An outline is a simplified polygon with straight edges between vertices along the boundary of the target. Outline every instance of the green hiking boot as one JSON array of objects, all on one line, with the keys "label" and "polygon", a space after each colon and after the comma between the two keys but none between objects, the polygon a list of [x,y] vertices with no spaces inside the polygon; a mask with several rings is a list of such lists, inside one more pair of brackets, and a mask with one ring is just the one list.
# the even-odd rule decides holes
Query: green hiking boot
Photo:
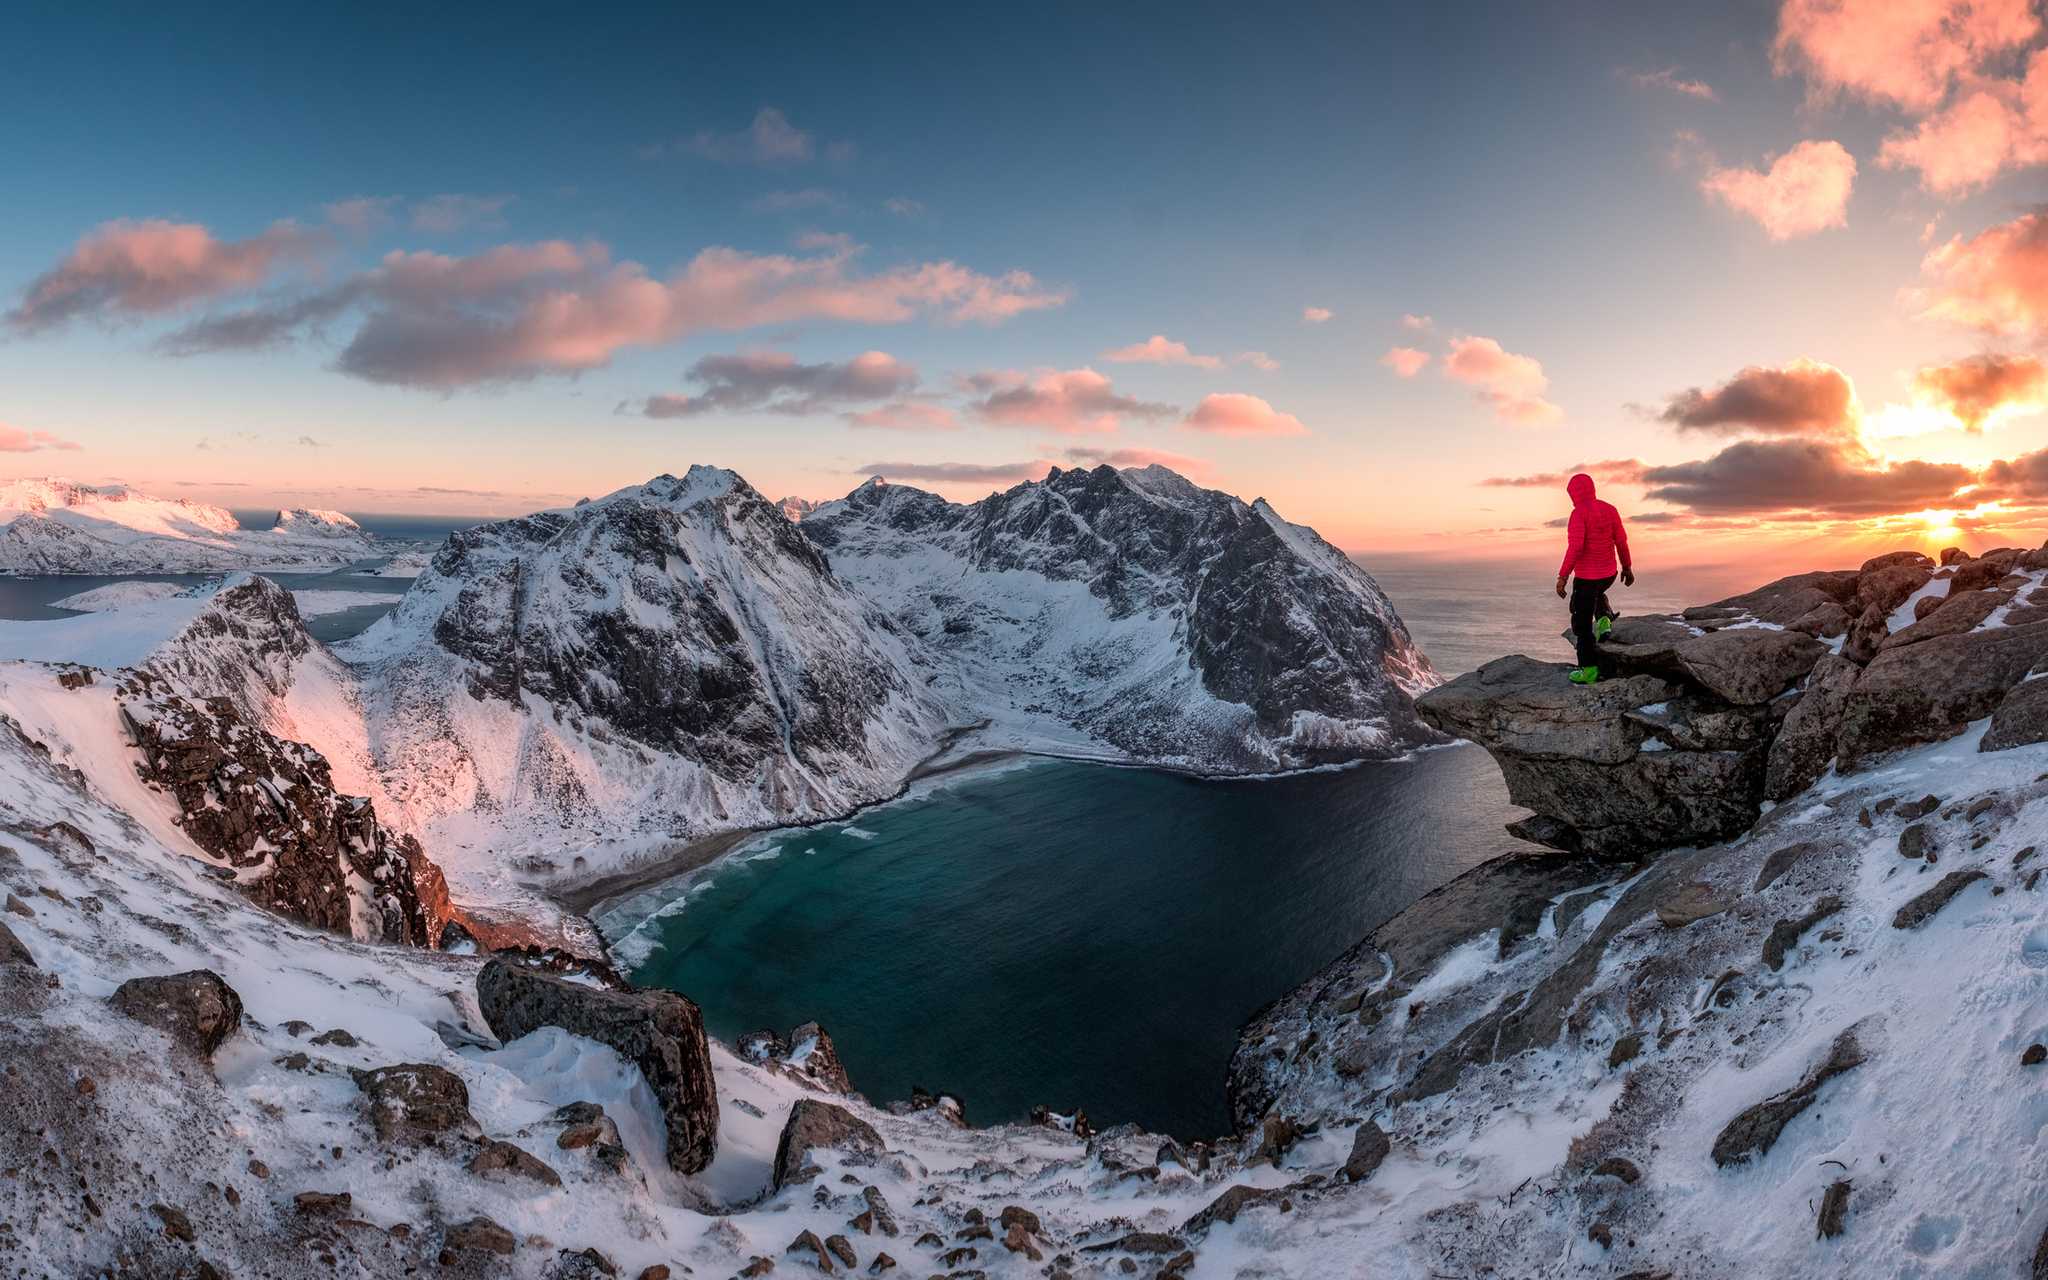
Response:
[{"label": "green hiking boot", "polygon": [[1605,640],[1611,631],[1613,624],[1613,617],[1603,615],[1594,620],[1593,630],[1597,640]]},{"label": "green hiking boot", "polygon": [[1599,678],[1598,668],[1593,666],[1574,668],[1568,674],[1568,678],[1572,683],[1582,685],[1594,685]]}]

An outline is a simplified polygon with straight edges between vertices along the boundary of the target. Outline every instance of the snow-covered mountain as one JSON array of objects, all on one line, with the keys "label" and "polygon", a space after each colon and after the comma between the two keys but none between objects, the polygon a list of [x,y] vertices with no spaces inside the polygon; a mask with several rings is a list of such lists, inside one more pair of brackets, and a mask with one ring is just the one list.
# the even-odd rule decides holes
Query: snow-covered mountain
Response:
[{"label": "snow-covered mountain", "polygon": [[792,496],[786,496],[777,503],[778,507],[787,518],[793,522],[800,522],[817,510],[821,503],[813,500]]},{"label": "snow-covered mountain", "polygon": [[1166,468],[1125,469],[1064,470],[965,506],[877,478],[804,518],[802,533],[828,551],[835,573],[875,600],[942,657],[953,702],[965,718],[989,722],[981,739],[993,745],[1115,756],[1214,772],[1261,772],[1398,753],[1436,738],[1415,716],[1412,698],[1438,681],[1389,601],[1368,573],[1307,528],[1286,522],[1269,505],[1201,488]]},{"label": "snow-covered mountain", "polygon": [[833,816],[891,794],[937,744],[948,720],[917,642],[832,573],[823,555],[770,503],[731,471],[697,467],[570,508],[482,526],[453,535],[394,611],[342,650],[357,669],[374,748],[394,810],[441,846],[559,850],[565,843],[625,839],[654,844],[747,826]]},{"label": "snow-covered mountain", "polygon": [[207,504],[148,496],[122,486],[91,486],[60,479],[26,479],[0,483],[0,572],[22,574],[210,573],[240,569],[328,570],[377,553],[371,538],[346,516],[332,511],[301,510],[280,511],[269,529],[245,530],[228,510]]}]

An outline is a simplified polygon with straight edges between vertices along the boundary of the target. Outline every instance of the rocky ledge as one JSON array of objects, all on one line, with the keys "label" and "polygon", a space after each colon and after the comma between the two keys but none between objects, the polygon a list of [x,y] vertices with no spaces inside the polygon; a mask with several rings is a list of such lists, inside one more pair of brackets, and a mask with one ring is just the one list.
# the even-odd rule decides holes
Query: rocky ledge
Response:
[{"label": "rocky ledge", "polygon": [[1796,795],[1833,767],[1842,774],[1867,769],[1893,751],[1954,736],[1973,720],[1993,718],[1981,749],[1997,750],[2048,739],[2048,686],[2030,680],[2048,668],[2048,550],[1999,549],[1974,558],[1952,549],[1938,563],[1914,551],[1881,555],[1856,570],[1805,573],[1675,615],[1622,618],[1604,646],[1601,683],[1589,689],[1568,684],[1565,665],[1505,656],[1420,697],[1416,708],[1428,724],[1486,747],[1501,767],[1512,800],[1534,812],[1509,828],[1514,834],[1554,848],[1612,858],[1729,838],[1751,827],[1767,803]]}]

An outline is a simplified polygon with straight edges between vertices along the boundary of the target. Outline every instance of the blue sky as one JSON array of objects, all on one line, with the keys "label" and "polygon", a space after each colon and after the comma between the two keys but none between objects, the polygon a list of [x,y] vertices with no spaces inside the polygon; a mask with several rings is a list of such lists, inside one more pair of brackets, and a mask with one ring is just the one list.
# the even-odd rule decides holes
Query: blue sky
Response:
[{"label": "blue sky", "polygon": [[[104,223],[155,219],[235,245],[288,220],[321,243],[254,279],[155,309],[110,302],[0,340],[0,424],[73,449],[0,452],[0,476],[61,471],[219,501],[319,499],[356,510],[444,507],[415,488],[476,490],[464,510],[518,510],[709,461],[733,466],[773,495],[843,493],[870,463],[980,467],[985,478],[938,486],[962,499],[1008,483],[998,472],[1136,450],[1194,459],[1208,483],[1275,502],[1349,546],[1413,546],[1539,531],[1556,495],[1478,482],[1609,458],[1674,466],[1710,457],[1742,428],[1689,435],[1656,417],[1672,395],[1807,358],[1852,379],[1864,411],[1910,399],[1915,368],[2016,344],[1918,318],[1899,296],[1923,281],[1930,245],[2012,221],[2038,196],[2040,171],[2017,161],[1965,189],[1934,192],[1912,167],[1879,164],[1884,139],[1946,108],[1887,100],[1871,55],[1844,71],[1821,56],[1843,27],[1821,29],[1789,64],[1772,49],[1790,20],[1772,5],[1585,6],[1065,6],[995,14],[968,5],[565,13],[540,8],[130,11],[124,20],[47,6],[18,19],[0,83],[0,135],[12,165],[0,290],[16,306]],[[622,341],[589,360],[427,385],[369,381],[336,368],[371,303],[259,350],[159,355],[163,334],[200,319],[347,287],[395,251],[459,259],[556,240],[605,251],[568,290],[625,261],[659,281],[721,245],[757,261],[845,254],[840,275],[856,280],[948,262],[987,281],[1026,271],[1032,296],[1060,299],[987,324],[935,303],[883,323],[818,314]],[[832,402],[802,416],[744,407],[659,420],[635,412],[649,396],[702,394],[686,372],[700,359],[750,353],[833,367],[874,350],[916,369],[920,400],[955,416],[957,430],[875,430],[845,420],[875,402]],[[1702,186],[1716,170],[1767,172],[1772,158],[1819,139],[1855,157],[1854,191],[1833,223],[1783,238]],[[1113,381],[1112,431],[1063,435],[1057,421],[993,423],[961,379],[1007,372],[1015,383],[1087,369]],[[1975,467],[2038,449],[2038,419],[2014,412],[1993,432],[1930,430],[1915,456]],[[1457,343],[1477,337],[1541,366],[1538,393],[1521,365],[1442,376]],[[1184,425],[1209,395],[1254,397],[1271,411],[1224,434]],[[1222,363],[1214,369],[1104,359],[1157,333]],[[2040,36],[2000,43],[1954,79],[2013,74]],[[361,196],[387,200],[374,226],[339,226],[330,207]],[[1380,360],[1400,344],[1432,355],[1417,377],[1398,377]],[[505,321],[532,293],[456,301]],[[1489,393],[1555,407],[1510,423]],[[1644,509],[1714,519],[1643,489]],[[769,111],[771,143],[747,132]],[[1894,461],[1872,443],[1858,465]]]}]

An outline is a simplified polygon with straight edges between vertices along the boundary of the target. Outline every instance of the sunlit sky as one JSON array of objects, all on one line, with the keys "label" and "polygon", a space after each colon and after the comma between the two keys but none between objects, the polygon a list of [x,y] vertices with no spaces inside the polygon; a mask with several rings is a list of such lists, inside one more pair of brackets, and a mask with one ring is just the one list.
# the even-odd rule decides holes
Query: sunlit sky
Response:
[{"label": "sunlit sky", "polygon": [[8,175],[0,253],[0,477],[57,474],[234,506],[316,504],[360,512],[508,513],[559,504],[704,462],[733,467],[769,496],[837,497],[875,472],[967,500],[1062,466],[1163,461],[1210,485],[1270,502],[1347,548],[1492,554],[1555,542],[1565,473],[1590,462],[1652,557],[1848,556],[1900,545],[2037,543],[2048,529],[2048,377],[2035,355],[2048,337],[2048,54],[2048,24],[2017,0],[1796,0],[1712,5],[859,7],[671,6],[648,12],[341,6],[331,13],[46,9],[11,19],[0,112]]}]

